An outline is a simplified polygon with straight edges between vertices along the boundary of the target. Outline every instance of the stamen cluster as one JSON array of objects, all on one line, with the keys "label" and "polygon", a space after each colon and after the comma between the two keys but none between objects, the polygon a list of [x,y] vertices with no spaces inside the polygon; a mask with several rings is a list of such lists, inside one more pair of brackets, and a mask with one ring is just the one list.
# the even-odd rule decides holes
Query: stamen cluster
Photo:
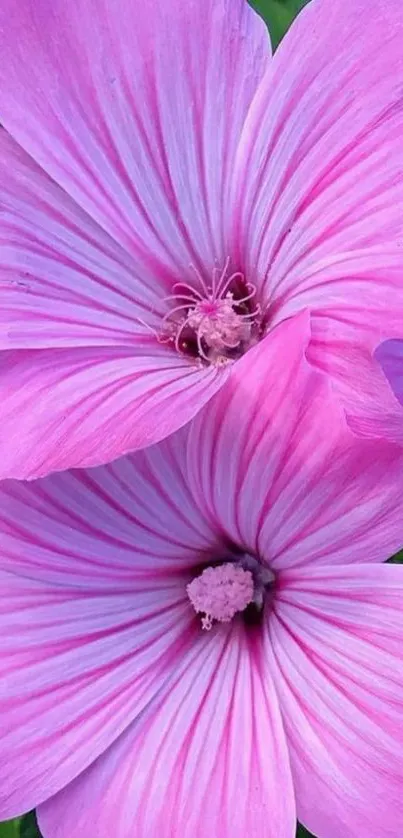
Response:
[{"label": "stamen cluster", "polygon": [[184,282],[177,283],[173,288],[174,294],[166,298],[177,303],[165,316],[164,321],[163,338],[173,342],[177,352],[193,353],[207,363],[227,363],[243,354],[253,341],[259,330],[260,305],[252,307],[251,303],[256,294],[256,287],[250,283],[245,283],[244,276],[241,272],[234,272],[227,276],[229,260],[227,260],[221,274],[214,268],[212,282],[209,286],[198,271],[194,269],[200,288]]}]

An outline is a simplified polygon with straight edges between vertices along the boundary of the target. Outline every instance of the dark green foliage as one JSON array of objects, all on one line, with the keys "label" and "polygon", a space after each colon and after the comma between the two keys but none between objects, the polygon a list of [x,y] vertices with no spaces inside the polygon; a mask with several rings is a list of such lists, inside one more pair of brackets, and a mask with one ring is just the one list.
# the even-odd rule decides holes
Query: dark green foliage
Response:
[{"label": "dark green foliage", "polygon": [[20,838],[19,824],[19,820],[14,820],[12,821],[3,822],[0,826],[0,838]]},{"label": "dark green foliage", "polygon": [[289,27],[293,19],[307,2],[307,0],[250,0],[251,4],[267,22],[274,48],[276,47]]},{"label": "dark green foliage", "polygon": [[38,829],[34,812],[31,812],[20,818],[0,824],[0,838],[41,838],[41,836]]},{"label": "dark green foliage", "polygon": [[[41,838],[41,836],[37,824],[35,815],[34,811],[24,816],[21,820],[20,825],[20,829],[19,838]],[[1,833],[0,834],[0,838],[2,838]]]},{"label": "dark green foliage", "polygon": [[316,838],[314,835],[309,832],[306,828],[299,824],[297,829],[297,833],[296,838]]},{"label": "dark green foliage", "polygon": [[403,563],[403,550],[402,550],[389,559],[389,562],[392,563]]}]

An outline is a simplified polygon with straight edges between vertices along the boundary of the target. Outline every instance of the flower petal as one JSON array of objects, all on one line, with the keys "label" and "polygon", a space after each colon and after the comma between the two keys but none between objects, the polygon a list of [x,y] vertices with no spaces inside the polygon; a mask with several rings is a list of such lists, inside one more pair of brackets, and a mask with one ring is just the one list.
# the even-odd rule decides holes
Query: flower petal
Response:
[{"label": "flower petal", "polygon": [[131,257],[112,239],[50,178],[44,173],[4,130],[0,131],[0,349],[65,347],[99,345],[118,345],[133,346],[140,336],[149,338],[153,331],[158,335],[165,312],[163,297],[169,293],[170,283],[161,275],[151,271],[144,261]]},{"label": "flower petal", "polygon": [[176,669],[176,657],[191,644],[193,633],[184,586],[168,578],[139,583],[134,576],[126,591],[101,593],[83,589],[79,591],[34,582],[0,570],[2,593],[0,620],[2,636],[0,698],[2,757],[0,769],[0,816],[2,820],[25,812],[58,791],[97,758],[143,710]]},{"label": "flower petal", "polygon": [[136,838],[205,838],[219,835],[223,838],[294,838],[296,824],[293,792],[280,714],[271,676],[260,654],[260,646],[252,648],[241,625],[234,624],[231,628],[220,628],[211,635],[200,637],[190,656],[179,663],[176,681],[154,701],[143,716],[87,771],[63,791],[39,808],[38,819],[44,837],[61,838],[85,835],[113,835],[117,838],[132,838],[135,823]]},{"label": "flower petal", "polygon": [[37,481],[3,481],[0,485],[0,523],[2,564],[7,570],[28,579],[58,587],[62,585],[77,591],[80,587],[103,591],[112,589],[126,591],[132,582],[134,568],[144,576],[185,571],[201,562],[204,554],[214,548],[214,534],[199,508],[193,502],[186,482],[186,431],[182,431],[163,443],[100,468],[57,473]]},{"label": "flower petal", "polygon": [[[159,297],[147,272],[139,281],[139,266],[48,177],[33,163],[4,130],[0,130],[0,161],[2,217],[0,221],[0,349],[12,348],[14,353],[0,355],[0,377],[2,441],[0,445],[0,477],[30,478],[72,466],[96,465],[153,442],[175,430],[191,418],[225,379],[225,371],[203,371],[156,339],[164,314],[161,278]],[[30,351],[16,352],[23,347]]]},{"label": "flower petal", "polygon": [[[202,371],[157,341],[166,304],[166,292],[200,265],[204,272],[226,259],[224,220],[236,146],[248,107],[269,58],[267,33],[262,22],[243,0],[175,0],[168,6],[161,0],[150,0],[146,7],[138,0],[80,0],[71,6],[60,0],[26,0],[0,8],[0,80],[7,78],[7,91],[0,105],[1,122],[56,183],[41,175],[3,134],[4,212],[0,228],[0,241],[6,238],[1,287],[5,348],[41,349],[39,353],[1,358],[1,423],[5,452],[0,477],[32,478],[56,469],[99,464],[165,437],[187,422],[225,381],[225,371]],[[64,354],[45,354],[54,346],[69,350]],[[69,196],[82,207],[77,212]]]},{"label": "flower petal", "polygon": [[401,174],[403,163],[403,66],[400,58],[403,35],[403,4],[398,0],[380,4],[377,0],[314,0],[300,14],[277,51],[256,96],[241,139],[235,172],[236,187],[233,198],[233,239],[239,261],[251,281],[260,282],[268,307],[267,315],[272,325],[306,307],[311,308],[313,341],[309,358],[333,378],[350,411],[378,416],[391,408],[382,402],[386,394],[367,391],[362,405],[356,391],[360,392],[373,349],[383,338],[403,335],[403,181]]},{"label": "flower petal", "polygon": [[82,0],[70,4],[60,0],[21,0],[17,7],[12,0],[5,0],[0,9],[0,85],[4,91],[0,107],[1,123],[42,167],[106,230],[131,252],[152,255],[156,267],[183,272],[191,262],[209,265],[226,257],[224,230],[235,152],[246,113],[269,59],[267,28],[244,0],[173,0],[168,4],[158,0]]},{"label": "flower petal", "polygon": [[377,349],[375,353],[375,357],[380,364],[399,402],[403,405],[403,340],[389,340],[381,344]]},{"label": "flower petal", "polygon": [[177,661],[201,634],[185,591],[191,571],[213,544],[208,526],[189,499],[183,477],[185,444],[182,436],[105,468],[58,474],[36,482],[4,481],[0,487],[1,572],[0,629],[1,634],[0,729],[2,756],[0,767],[0,820],[26,811],[59,790],[101,754],[142,711],[177,670]]},{"label": "flower petal", "polygon": [[[385,376],[388,383],[387,397],[390,402],[391,390],[394,398],[398,402],[398,407],[390,412],[387,418],[383,417],[380,423],[380,431],[398,443],[403,445],[403,413],[402,409],[403,403],[403,340],[388,340],[380,344],[375,351],[374,356],[377,363],[377,367],[372,377],[372,386],[385,389]],[[366,433],[366,427],[362,420],[357,423],[357,429],[359,433]],[[382,379],[380,379],[379,366],[382,371]],[[373,425],[372,421],[370,429],[372,431]]]},{"label": "flower petal", "polygon": [[203,370],[178,355],[166,353],[164,346],[144,344],[132,348],[102,347],[4,352],[0,355],[1,434],[0,443],[0,479],[11,477],[22,479],[42,476],[52,471],[81,466],[95,466],[117,458],[123,454],[158,441],[188,422],[222,385],[228,374],[227,369],[210,367]]},{"label": "flower petal", "polygon": [[341,835],[351,838],[367,834],[374,838],[388,838],[400,834],[403,815],[402,790],[403,776],[403,570],[399,565],[347,566],[312,568],[281,575],[274,608],[269,621],[268,643],[271,647],[274,677],[280,701],[292,757],[292,768],[296,788],[298,816],[314,834],[337,838]]},{"label": "flower petal", "polygon": [[401,509],[403,462],[401,449],[390,443],[358,440],[349,428],[343,413],[326,377],[311,367],[305,355],[310,335],[309,316],[302,314],[281,324],[236,364],[226,385],[192,424],[189,440],[190,482],[197,502],[211,519],[220,523],[227,538],[247,551],[265,558],[276,569],[307,562],[346,561],[383,561],[402,546]]}]

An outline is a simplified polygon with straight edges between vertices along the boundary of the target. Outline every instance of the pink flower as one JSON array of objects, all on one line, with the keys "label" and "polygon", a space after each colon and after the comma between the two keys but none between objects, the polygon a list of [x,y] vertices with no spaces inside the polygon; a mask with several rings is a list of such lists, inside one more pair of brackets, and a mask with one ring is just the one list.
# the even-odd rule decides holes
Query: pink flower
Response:
[{"label": "pink flower", "polygon": [[401,506],[402,450],[390,443],[354,439],[323,375],[311,368],[304,355],[310,338],[305,314],[283,324],[236,364],[229,382],[191,424],[162,443],[101,468],[53,475],[35,483],[8,481],[1,484],[1,578],[0,819],[39,805],[39,823],[45,838],[246,838],[294,838],[296,815],[320,838],[389,838],[400,835],[402,821],[403,743],[403,568],[380,563],[402,545]]},{"label": "pink flower", "polygon": [[[403,63],[403,5],[401,0],[314,0],[300,15],[274,57],[270,57],[266,28],[243,0],[2,0],[0,11],[0,120],[8,131],[0,133],[1,274],[0,344],[1,350],[0,449],[1,477],[32,477],[75,466],[98,465],[163,438],[189,421],[227,380],[233,363],[278,323],[306,308],[311,311],[313,337],[307,353],[312,365],[326,371],[350,414],[358,420],[376,418],[374,433],[382,435],[397,406],[371,357],[377,343],[403,333]],[[273,385],[280,370],[268,370],[268,388]]]}]

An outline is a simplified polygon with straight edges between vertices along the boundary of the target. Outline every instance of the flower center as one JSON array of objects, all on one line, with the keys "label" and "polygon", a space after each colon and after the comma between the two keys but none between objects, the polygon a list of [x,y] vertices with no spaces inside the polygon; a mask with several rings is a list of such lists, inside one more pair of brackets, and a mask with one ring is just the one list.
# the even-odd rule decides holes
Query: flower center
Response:
[{"label": "flower center", "polygon": [[190,601],[196,612],[203,615],[201,622],[203,629],[210,630],[215,622],[228,623],[238,613],[244,612],[248,607],[253,605],[258,612],[263,609],[265,589],[272,583],[274,577],[273,573],[261,565],[252,557],[245,555],[240,560],[206,568],[187,585],[187,593]]},{"label": "flower center", "polygon": [[259,304],[254,304],[256,289],[254,285],[245,282],[244,275],[239,272],[228,274],[229,259],[221,273],[214,269],[211,284],[206,284],[203,278],[195,269],[196,281],[194,286],[186,283],[178,283],[173,287],[174,294],[167,299],[173,302],[173,306],[164,318],[161,339],[172,343],[177,351],[197,357],[204,363],[219,365],[230,362],[241,356],[252,344],[257,342],[261,335],[261,310]]}]

